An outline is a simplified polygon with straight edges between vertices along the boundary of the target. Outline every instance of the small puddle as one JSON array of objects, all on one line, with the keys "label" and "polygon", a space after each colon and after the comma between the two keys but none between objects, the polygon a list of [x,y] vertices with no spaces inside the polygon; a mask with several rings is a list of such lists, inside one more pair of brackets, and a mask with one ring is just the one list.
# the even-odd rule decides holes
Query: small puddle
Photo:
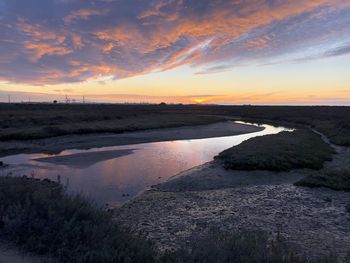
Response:
[{"label": "small puddle", "polygon": [[283,127],[276,127],[269,125],[259,125],[266,128],[262,131],[248,134],[201,139],[168,141],[133,145],[107,147],[84,150],[66,150],[57,155],[39,154],[20,154],[0,158],[5,164],[10,164],[12,168],[0,171],[0,175],[6,175],[10,172],[14,175],[25,175],[55,180],[59,177],[62,184],[70,191],[79,193],[101,204],[107,204],[113,206],[117,206],[134,197],[141,192],[155,184],[163,182],[175,174],[205,163],[212,160],[220,152],[253,137],[268,135],[290,130]]}]

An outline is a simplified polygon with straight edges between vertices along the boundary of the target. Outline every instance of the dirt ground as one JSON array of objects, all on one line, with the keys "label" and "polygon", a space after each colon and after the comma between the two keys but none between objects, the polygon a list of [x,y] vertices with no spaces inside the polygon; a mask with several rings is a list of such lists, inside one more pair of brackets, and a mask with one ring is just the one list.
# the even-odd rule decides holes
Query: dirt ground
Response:
[{"label": "dirt ground", "polygon": [[20,251],[19,251],[11,246],[7,245],[3,243],[0,243],[0,263],[46,263],[53,262],[46,259],[41,258],[31,255],[25,254]]},{"label": "dirt ground", "polygon": [[[297,252],[310,258],[316,258],[334,253],[340,255],[340,262],[347,262],[347,255],[350,251],[350,214],[345,211],[345,205],[350,202],[350,193],[322,188],[313,188],[297,187],[292,184],[308,173],[315,172],[308,170],[296,170],[291,172],[277,173],[265,171],[226,171],[214,161],[175,176],[171,180],[144,193],[115,211],[115,219],[132,228],[135,232],[145,234],[154,242],[160,251],[176,249],[190,242],[193,236],[205,235],[212,228],[219,229],[222,233],[227,233],[245,230],[263,230],[272,235],[280,233]],[[326,164],[325,169],[340,165],[349,166],[350,152],[349,148],[337,148],[338,152],[333,161]]]}]

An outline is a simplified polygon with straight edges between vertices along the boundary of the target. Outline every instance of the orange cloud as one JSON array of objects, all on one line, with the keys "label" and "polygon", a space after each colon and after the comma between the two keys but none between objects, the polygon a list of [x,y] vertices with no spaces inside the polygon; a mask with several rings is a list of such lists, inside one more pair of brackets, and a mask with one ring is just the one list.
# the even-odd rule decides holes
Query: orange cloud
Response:
[{"label": "orange cloud", "polygon": [[249,40],[246,43],[249,48],[256,49],[258,48],[259,49],[268,47],[269,43],[275,38],[275,34],[272,33],[272,34],[262,36],[262,37],[257,38]]},{"label": "orange cloud", "polygon": [[[189,57],[179,62],[174,63],[174,61],[188,51],[188,47],[174,53],[167,54],[168,59],[162,62],[164,70],[169,69],[193,62],[200,62],[203,60],[209,62],[216,59],[215,50],[219,50],[223,47],[233,42],[238,39],[243,35],[259,27],[271,24],[273,22],[286,19],[315,9],[321,6],[330,4],[344,7],[344,1],[339,0],[337,1],[321,0],[315,1],[290,1],[280,2],[274,5],[268,5],[265,0],[260,0],[247,3],[246,1],[240,1],[228,2],[212,8],[203,18],[195,13],[185,16],[176,13],[177,9],[171,14],[179,18],[176,22],[164,20],[165,13],[160,10],[169,3],[172,4],[176,1],[162,1],[150,9],[143,12],[139,17],[142,20],[152,17],[154,20],[152,24],[154,30],[146,33],[140,30],[139,28],[129,24],[125,24],[119,25],[114,28],[95,33],[101,40],[110,41],[115,41],[115,45],[110,43],[102,48],[102,52],[110,51],[112,45],[114,46],[127,47],[143,54],[151,53],[171,46],[185,38],[195,45],[206,40],[212,39],[211,46],[212,53],[203,58],[200,53]],[[274,40],[274,34],[269,34],[256,39],[252,39],[247,42],[247,46],[251,48],[266,48],[270,42]],[[232,11],[239,6],[239,12]],[[178,1],[181,5],[183,1]]]},{"label": "orange cloud", "polygon": [[70,14],[64,17],[63,19],[66,24],[69,24],[75,21],[76,20],[87,20],[89,17],[94,16],[104,15],[105,14],[110,10],[106,9],[99,10],[95,9],[79,9],[81,10],[74,11]]},{"label": "orange cloud", "polygon": [[28,42],[24,44],[24,46],[31,54],[31,59],[34,63],[35,62],[39,60],[43,57],[47,55],[57,55],[59,56],[66,55],[73,52],[74,51],[66,47],[57,45],[51,45],[47,43],[35,42]]},{"label": "orange cloud", "polygon": [[82,37],[77,34],[72,34],[71,37],[73,44],[76,49],[80,49],[85,46],[83,42],[83,41]]},{"label": "orange cloud", "polygon": [[17,20],[17,28],[24,33],[29,36],[36,40],[59,40],[61,43],[64,37],[63,36],[59,36],[55,33],[49,30],[38,24],[31,24],[23,18],[19,17]]},{"label": "orange cloud", "polygon": [[[35,11],[23,13],[17,10],[21,15],[15,21],[16,27],[11,28],[9,21],[15,16],[4,17],[8,26],[0,25],[0,32],[6,37],[6,41],[0,42],[0,51],[12,50],[6,61],[17,63],[21,72],[16,73],[8,66],[0,65],[0,77],[4,79],[15,79],[22,82],[34,81],[33,74],[37,76],[40,84],[44,78],[42,61],[53,73],[48,78],[49,83],[76,82],[99,76],[112,76],[116,78],[124,78],[157,71],[164,71],[185,65],[194,66],[209,66],[211,72],[216,72],[249,62],[251,58],[259,59],[270,58],[285,53],[291,54],[289,49],[304,50],[319,44],[332,43],[329,48],[336,46],[349,32],[346,8],[350,6],[350,2],[342,0],[286,1],[258,0],[254,1],[238,0],[233,1],[215,0],[192,1],[170,0],[141,1],[137,7],[126,0],[116,1],[65,1],[64,8],[55,8],[56,15],[64,19],[57,19],[50,14],[38,16]],[[335,14],[344,10],[343,16],[335,18]],[[47,56],[56,56],[57,60],[43,59]],[[342,49],[336,54],[343,54],[348,49]],[[62,1],[54,1],[58,6],[63,5]],[[16,47],[8,43],[20,43]],[[59,77],[54,82],[54,75]],[[222,67],[217,64],[227,65]]]},{"label": "orange cloud", "polygon": [[31,39],[23,42],[24,47],[26,52],[30,54],[30,59],[32,62],[36,62],[46,55],[55,55],[59,56],[66,55],[73,52],[73,50],[65,45],[66,37],[63,33],[61,34],[49,30],[43,26],[36,24],[29,24],[26,20],[22,18],[18,18],[17,25],[18,29],[22,31],[25,34],[31,37]]},{"label": "orange cloud", "polygon": [[108,43],[107,45],[102,48],[102,50],[103,52],[108,54],[114,47],[116,45],[112,43]]},{"label": "orange cloud", "polygon": [[[144,24],[152,24],[152,22],[148,20],[157,17],[162,17],[163,20],[168,21],[174,21],[180,17],[179,13],[183,4],[183,0],[179,0],[179,1],[164,1],[155,2],[151,8],[142,12],[138,17],[139,19],[143,20]],[[172,12],[170,13],[169,13],[162,11],[162,8],[166,7],[171,4],[171,8]]]}]

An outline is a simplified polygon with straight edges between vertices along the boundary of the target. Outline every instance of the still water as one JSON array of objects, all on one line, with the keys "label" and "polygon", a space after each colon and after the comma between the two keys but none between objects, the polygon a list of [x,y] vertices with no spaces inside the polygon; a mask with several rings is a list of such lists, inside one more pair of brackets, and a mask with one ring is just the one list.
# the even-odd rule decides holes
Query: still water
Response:
[{"label": "still water", "polygon": [[[66,185],[69,191],[77,192],[101,204],[116,206],[121,204],[153,185],[164,181],[178,173],[212,160],[217,154],[250,138],[278,133],[288,129],[281,127],[276,127],[268,125],[261,125],[265,128],[263,131],[247,134],[224,137],[209,138],[203,139],[170,141],[120,146],[107,147],[84,150],[66,150],[57,155],[39,154],[23,154],[8,156],[0,159],[3,163],[12,164],[12,169],[0,171],[0,175],[5,175],[11,171],[13,175],[32,175],[38,178],[49,178],[55,181],[60,176],[62,184]],[[77,162],[60,164],[46,163],[35,159],[67,155],[73,159],[81,155]],[[108,155],[116,151],[123,153],[118,157],[113,156],[107,160],[102,158],[99,162],[99,155]],[[84,158],[84,164],[78,161]]]}]

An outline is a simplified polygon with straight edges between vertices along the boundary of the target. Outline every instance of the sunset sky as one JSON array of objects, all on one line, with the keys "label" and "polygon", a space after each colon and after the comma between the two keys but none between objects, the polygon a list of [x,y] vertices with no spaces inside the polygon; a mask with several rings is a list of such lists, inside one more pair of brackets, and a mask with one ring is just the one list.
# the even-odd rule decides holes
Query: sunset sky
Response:
[{"label": "sunset sky", "polygon": [[242,104],[311,104],[350,105],[350,0],[182,0],[0,0],[0,101],[39,101],[63,100],[66,94],[73,99],[108,102],[152,102]]}]

